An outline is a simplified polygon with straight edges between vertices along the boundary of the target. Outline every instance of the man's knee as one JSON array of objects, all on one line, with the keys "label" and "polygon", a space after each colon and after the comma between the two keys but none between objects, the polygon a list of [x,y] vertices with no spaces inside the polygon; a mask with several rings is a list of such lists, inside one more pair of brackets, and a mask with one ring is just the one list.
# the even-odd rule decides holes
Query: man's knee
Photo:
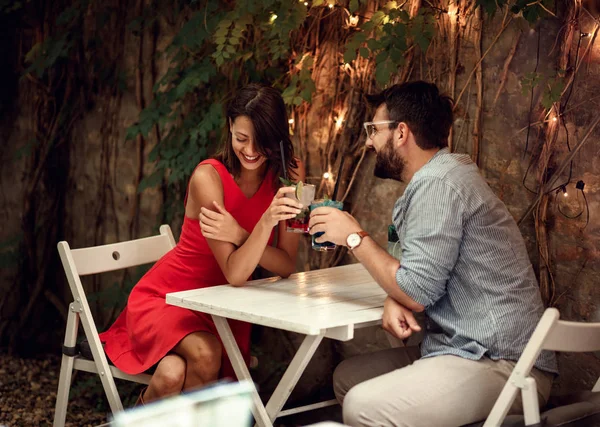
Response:
[{"label": "man's knee", "polygon": [[336,398],[340,404],[343,404],[345,396],[353,385],[355,385],[352,380],[355,370],[353,366],[352,359],[348,359],[341,362],[336,368],[333,375],[333,387]]},{"label": "man's knee", "polygon": [[350,389],[345,395],[343,401],[343,417],[344,423],[350,426],[380,426],[384,425],[383,421],[378,419],[377,412],[377,405],[381,404],[381,400],[375,397],[372,390],[363,384],[358,384]]}]

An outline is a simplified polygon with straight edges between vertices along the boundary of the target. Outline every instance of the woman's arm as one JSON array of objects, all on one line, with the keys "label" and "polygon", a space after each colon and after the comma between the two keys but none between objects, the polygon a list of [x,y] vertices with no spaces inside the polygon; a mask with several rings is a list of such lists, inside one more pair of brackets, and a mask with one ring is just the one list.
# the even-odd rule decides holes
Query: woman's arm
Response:
[{"label": "woman's arm", "polygon": [[[273,226],[280,220],[294,217],[298,210],[285,205],[293,206],[298,204],[294,200],[282,198],[284,190],[280,188],[280,191],[267,211],[263,215],[252,232],[238,249],[233,243],[207,238],[207,242],[228,282],[233,285],[240,286],[245,283],[259,263],[267,245]],[[190,182],[188,201],[185,214],[191,218],[197,218],[202,208],[213,209],[213,200],[224,206],[222,184],[218,173],[211,165],[204,165],[197,168]]]}]

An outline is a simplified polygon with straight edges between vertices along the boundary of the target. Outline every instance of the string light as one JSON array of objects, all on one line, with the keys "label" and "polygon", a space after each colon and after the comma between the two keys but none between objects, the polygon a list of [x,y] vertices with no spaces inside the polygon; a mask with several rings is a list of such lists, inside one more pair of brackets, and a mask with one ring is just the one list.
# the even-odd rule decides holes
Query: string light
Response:
[{"label": "string light", "polygon": [[565,186],[562,186],[561,189],[563,193],[564,198],[565,197],[568,197],[568,193]]},{"label": "string light", "polygon": [[323,175],[323,178],[326,179],[326,180],[331,178],[331,174],[329,172],[325,172]]},{"label": "string light", "polygon": [[556,116],[552,118],[552,120],[553,122],[557,122],[558,120],[558,119]]},{"label": "string light", "polygon": [[582,33],[581,32],[580,37],[584,38],[582,37],[587,37],[591,36],[591,33]]},{"label": "string light", "polygon": [[342,116],[339,116],[335,121],[336,129],[340,129],[342,125],[344,120]]},{"label": "string light", "polygon": [[288,120],[288,123],[291,125],[295,124],[294,123],[294,119],[292,118]]},{"label": "string light", "polygon": [[277,18],[277,15],[276,14],[272,14],[269,21],[271,22],[269,23],[273,23]]},{"label": "string light", "polygon": [[335,8],[334,7],[334,4],[333,3],[329,3],[328,7],[331,9]]},{"label": "string light", "polygon": [[308,6],[308,2],[306,0],[304,3],[305,6]]}]

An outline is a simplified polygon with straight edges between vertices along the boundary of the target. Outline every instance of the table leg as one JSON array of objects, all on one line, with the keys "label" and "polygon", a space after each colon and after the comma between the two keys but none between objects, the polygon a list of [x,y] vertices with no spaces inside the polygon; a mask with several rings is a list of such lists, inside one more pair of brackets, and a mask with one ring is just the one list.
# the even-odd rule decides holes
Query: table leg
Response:
[{"label": "table leg", "polygon": [[[211,315],[231,363],[232,366],[239,380],[247,380],[253,383],[248,368],[229,325],[226,318],[219,316]],[[254,405],[252,411],[257,424],[262,427],[273,427],[272,422],[265,408],[255,387],[253,387],[252,397]]]},{"label": "table leg", "polygon": [[324,333],[317,335],[307,335],[300,346],[266,406],[266,410],[269,416],[271,421],[275,420],[293,390],[324,336]]}]

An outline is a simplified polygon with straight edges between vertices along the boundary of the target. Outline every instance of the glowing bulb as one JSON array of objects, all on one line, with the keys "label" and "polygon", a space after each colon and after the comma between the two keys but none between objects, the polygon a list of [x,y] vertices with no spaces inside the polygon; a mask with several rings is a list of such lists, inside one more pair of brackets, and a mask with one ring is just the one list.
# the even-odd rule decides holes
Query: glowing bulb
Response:
[{"label": "glowing bulb", "polygon": [[329,3],[328,7],[331,9],[335,8],[334,7],[334,4],[333,3]]},{"label": "glowing bulb", "polygon": [[323,174],[323,178],[325,179],[329,179],[331,176],[332,175],[328,172],[326,172]]},{"label": "glowing bulb", "polygon": [[565,191],[563,194],[564,197],[568,197],[568,193]]},{"label": "glowing bulb", "polygon": [[270,18],[270,23],[272,23],[277,19],[277,15],[276,14],[272,14]]},{"label": "glowing bulb", "polygon": [[456,17],[458,14],[458,7],[454,4],[450,4],[448,8],[447,14],[451,17]]},{"label": "glowing bulb", "polygon": [[348,25],[351,27],[355,27],[358,25],[359,17],[355,15],[353,15],[349,17],[348,21]]},{"label": "glowing bulb", "polygon": [[338,129],[342,126],[343,122],[343,118],[342,117],[338,117],[335,121],[336,126]]},{"label": "glowing bulb", "polygon": [[308,2],[304,2],[304,5],[307,6],[308,6]]},{"label": "glowing bulb", "polygon": [[289,119],[288,122],[290,124],[294,124],[294,119]]},{"label": "glowing bulb", "polygon": [[558,118],[557,117],[553,117],[552,120],[553,122],[557,122]]},{"label": "glowing bulb", "polygon": [[563,195],[564,197],[568,197],[568,194],[565,186],[561,186],[561,191],[562,189]]}]

